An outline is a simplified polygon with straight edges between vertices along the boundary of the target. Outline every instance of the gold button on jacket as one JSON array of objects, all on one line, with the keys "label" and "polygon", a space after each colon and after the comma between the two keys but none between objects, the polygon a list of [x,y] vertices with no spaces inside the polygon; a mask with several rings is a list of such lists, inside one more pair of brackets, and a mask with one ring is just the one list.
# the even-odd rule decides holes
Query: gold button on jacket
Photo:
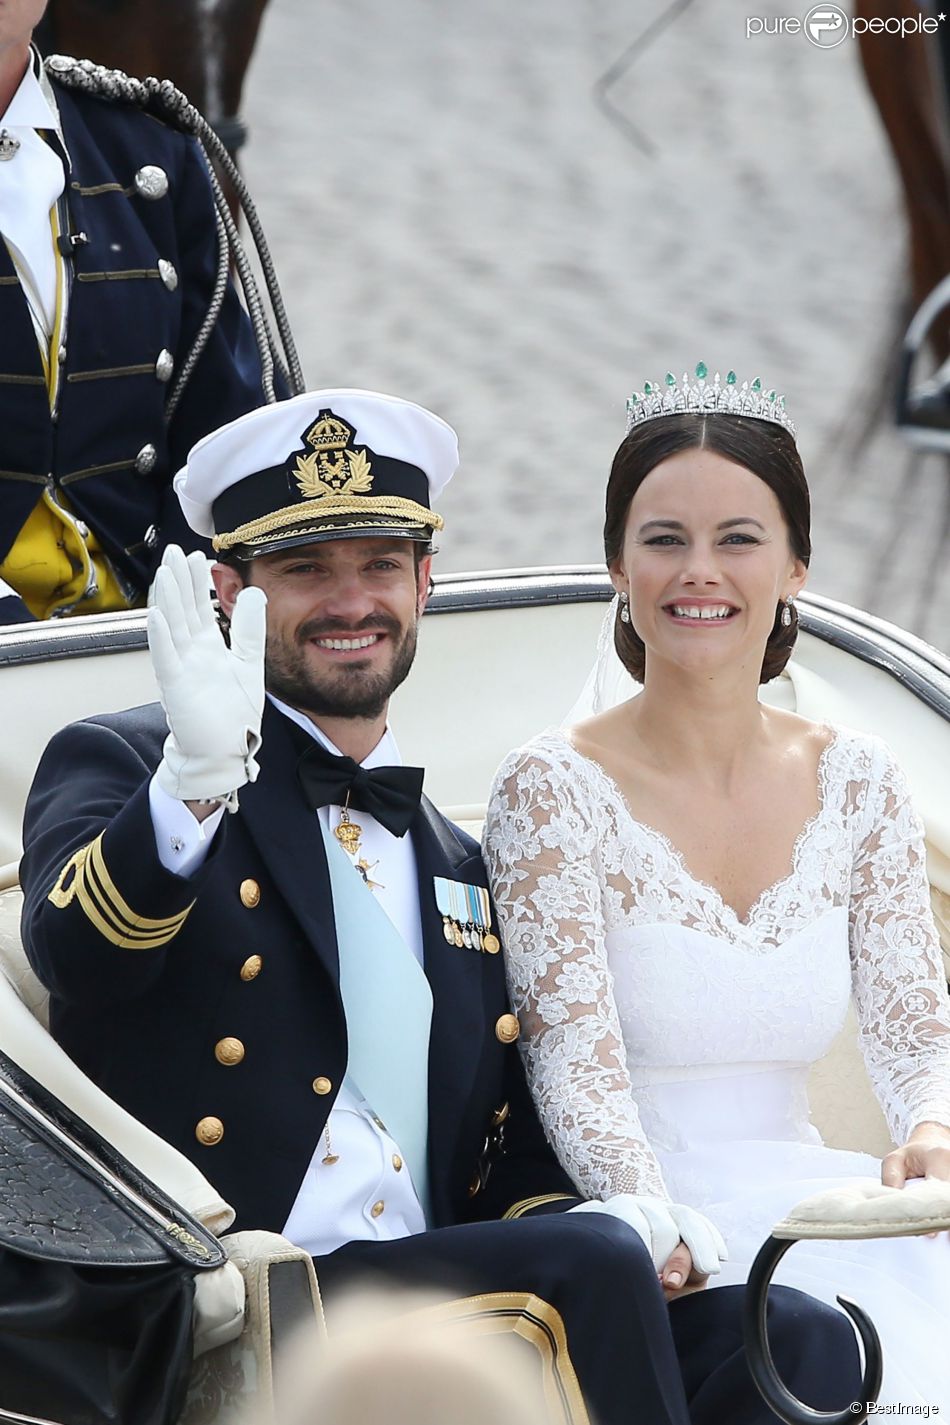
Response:
[{"label": "gold button on jacket", "polygon": [[384,1200],[376,1201],[371,1209],[371,1215],[373,1218],[377,1218],[382,1214],[385,1209],[385,1204]]},{"label": "gold button on jacket", "polygon": [[206,1146],[213,1146],[219,1143],[224,1135],[224,1126],[222,1121],[214,1116],[206,1116],[199,1121],[195,1129],[195,1136],[200,1143]]},{"label": "gold button on jacket", "polygon": [[496,1037],[503,1043],[507,1044],[515,1041],[519,1034],[519,1024],[515,1015],[511,1013],[503,1014],[497,1021],[495,1028]]},{"label": "gold button on jacket", "polygon": [[313,1080],[312,1087],[314,1092],[319,1095],[328,1095],[332,1090],[332,1083],[330,1079],[324,1076],[319,1076]]},{"label": "gold button on jacket", "polygon": [[256,978],[262,970],[262,956],[255,954],[248,957],[244,962],[240,970],[240,976],[243,981],[250,981]]},{"label": "gold button on jacket", "polygon": [[401,1172],[403,1165],[403,1160],[399,1154],[392,1154],[392,1166],[396,1172]]},{"label": "gold button on jacket", "polygon": [[214,1050],[215,1056],[219,1063],[226,1066],[236,1065],[242,1061],[245,1055],[245,1048],[242,1042],[235,1037],[227,1036],[217,1042]]},{"label": "gold button on jacket", "polygon": [[258,905],[261,897],[260,886],[254,879],[246,879],[241,882],[239,891],[240,899],[243,905],[248,908],[253,908]]}]

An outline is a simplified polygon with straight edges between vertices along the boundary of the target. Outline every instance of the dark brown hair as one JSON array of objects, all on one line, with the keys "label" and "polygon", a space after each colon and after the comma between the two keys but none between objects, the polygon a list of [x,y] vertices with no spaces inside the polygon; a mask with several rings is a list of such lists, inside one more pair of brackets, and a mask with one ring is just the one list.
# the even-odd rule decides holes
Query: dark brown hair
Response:
[{"label": "dark brown hair", "polygon": [[[792,436],[777,423],[746,417],[698,413],[656,418],[633,428],[621,444],[613,460],[606,493],[604,544],[608,567],[621,557],[628,510],[638,487],[656,466],[674,455],[690,449],[707,449],[749,470],[770,488],[780,504],[792,554],[807,566],[810,559],[810,499],[802,463]],[[790,657],[798,632],[798,610],[792,605],[792,622],[787,628],[781,624],[782,604],[778,604],[764,656],[759,682],[766,683],[782,672]],[[644,681],[646,650],[632,623],[622,623],[618,611],[614,632],[615,649],[628,672],[638,681]]]}]

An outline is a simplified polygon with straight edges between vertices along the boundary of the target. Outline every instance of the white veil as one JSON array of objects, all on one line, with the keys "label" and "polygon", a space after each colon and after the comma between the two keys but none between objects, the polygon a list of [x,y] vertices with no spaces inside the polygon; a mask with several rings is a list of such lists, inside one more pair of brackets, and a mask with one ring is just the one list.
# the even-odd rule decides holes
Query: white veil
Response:
[{"label": "white veil", "polygon": [[616,595],[608,606],[599,632],[594,663],[578,696],[563,720],[563,726],[569,726],[616,706],[642,691],[642,685],[632,678],[621,662],[614,645],[614,627],[620,600]]}]

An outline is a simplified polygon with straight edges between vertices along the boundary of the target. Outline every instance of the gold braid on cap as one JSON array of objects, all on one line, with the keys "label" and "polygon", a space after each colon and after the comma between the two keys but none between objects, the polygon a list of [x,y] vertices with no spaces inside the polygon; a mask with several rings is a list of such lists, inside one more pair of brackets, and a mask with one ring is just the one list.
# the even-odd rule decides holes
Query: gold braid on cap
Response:
[{"label": "gold braid on cap", "polygon": [[[280,532],[296,525],[305,525],[315,519],[321,520],[338,516],[367,514],[390,515],[410,523],[425,525],[439,531],[445,526],[443,518],[429,509],[411,500],[397,496],[380,496],[355,499],[342,495],[328,495],[313,503],[293,505],[246,523],[233,531],[214,536],[211,543],[215,551],[221,552],[238,545],[276,542]],[[323,526],[317,523],[300,532],[322,532]]]}]

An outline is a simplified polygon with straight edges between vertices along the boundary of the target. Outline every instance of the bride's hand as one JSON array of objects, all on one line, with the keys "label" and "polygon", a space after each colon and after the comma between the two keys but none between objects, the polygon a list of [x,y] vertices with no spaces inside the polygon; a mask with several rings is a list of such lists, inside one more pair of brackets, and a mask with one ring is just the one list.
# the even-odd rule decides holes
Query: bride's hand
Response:
[{"label": "bride's hand", "polygon": [[915,1127],[904,1145],[885,1156],[882,1162],[881,1181],[886,1186],[903,1188],[908,1179],[927,1177],[950,1182],[950,1128],[934,1122],[924,1122]]},{"label": "bride's hand", "polygon": [[680,1297],[706,1287],[709,1279],[709,1274],[698,1272],[693,1264],[691,1253],[685,1243],[681,1240],[668,1259],[663,1268],[658,1274],[661,1287],[668,1303]]},{"label": "bride's hand", "polygon": [[[638,1233],[650,1254],[665,1292],[669,1289],[668,1299],[705,1284],[709,1274],[719,1274],[721,1262],[729,1258],[725,1243],[716,1225],[692,1207],[647,1195],[621,1193],[604,1200],[588,1200],[568,1210],[568,1214],[598,1212],[618,1218]],[[682,1282],[669,1281],[670,1275],[682,1275]]]}]

